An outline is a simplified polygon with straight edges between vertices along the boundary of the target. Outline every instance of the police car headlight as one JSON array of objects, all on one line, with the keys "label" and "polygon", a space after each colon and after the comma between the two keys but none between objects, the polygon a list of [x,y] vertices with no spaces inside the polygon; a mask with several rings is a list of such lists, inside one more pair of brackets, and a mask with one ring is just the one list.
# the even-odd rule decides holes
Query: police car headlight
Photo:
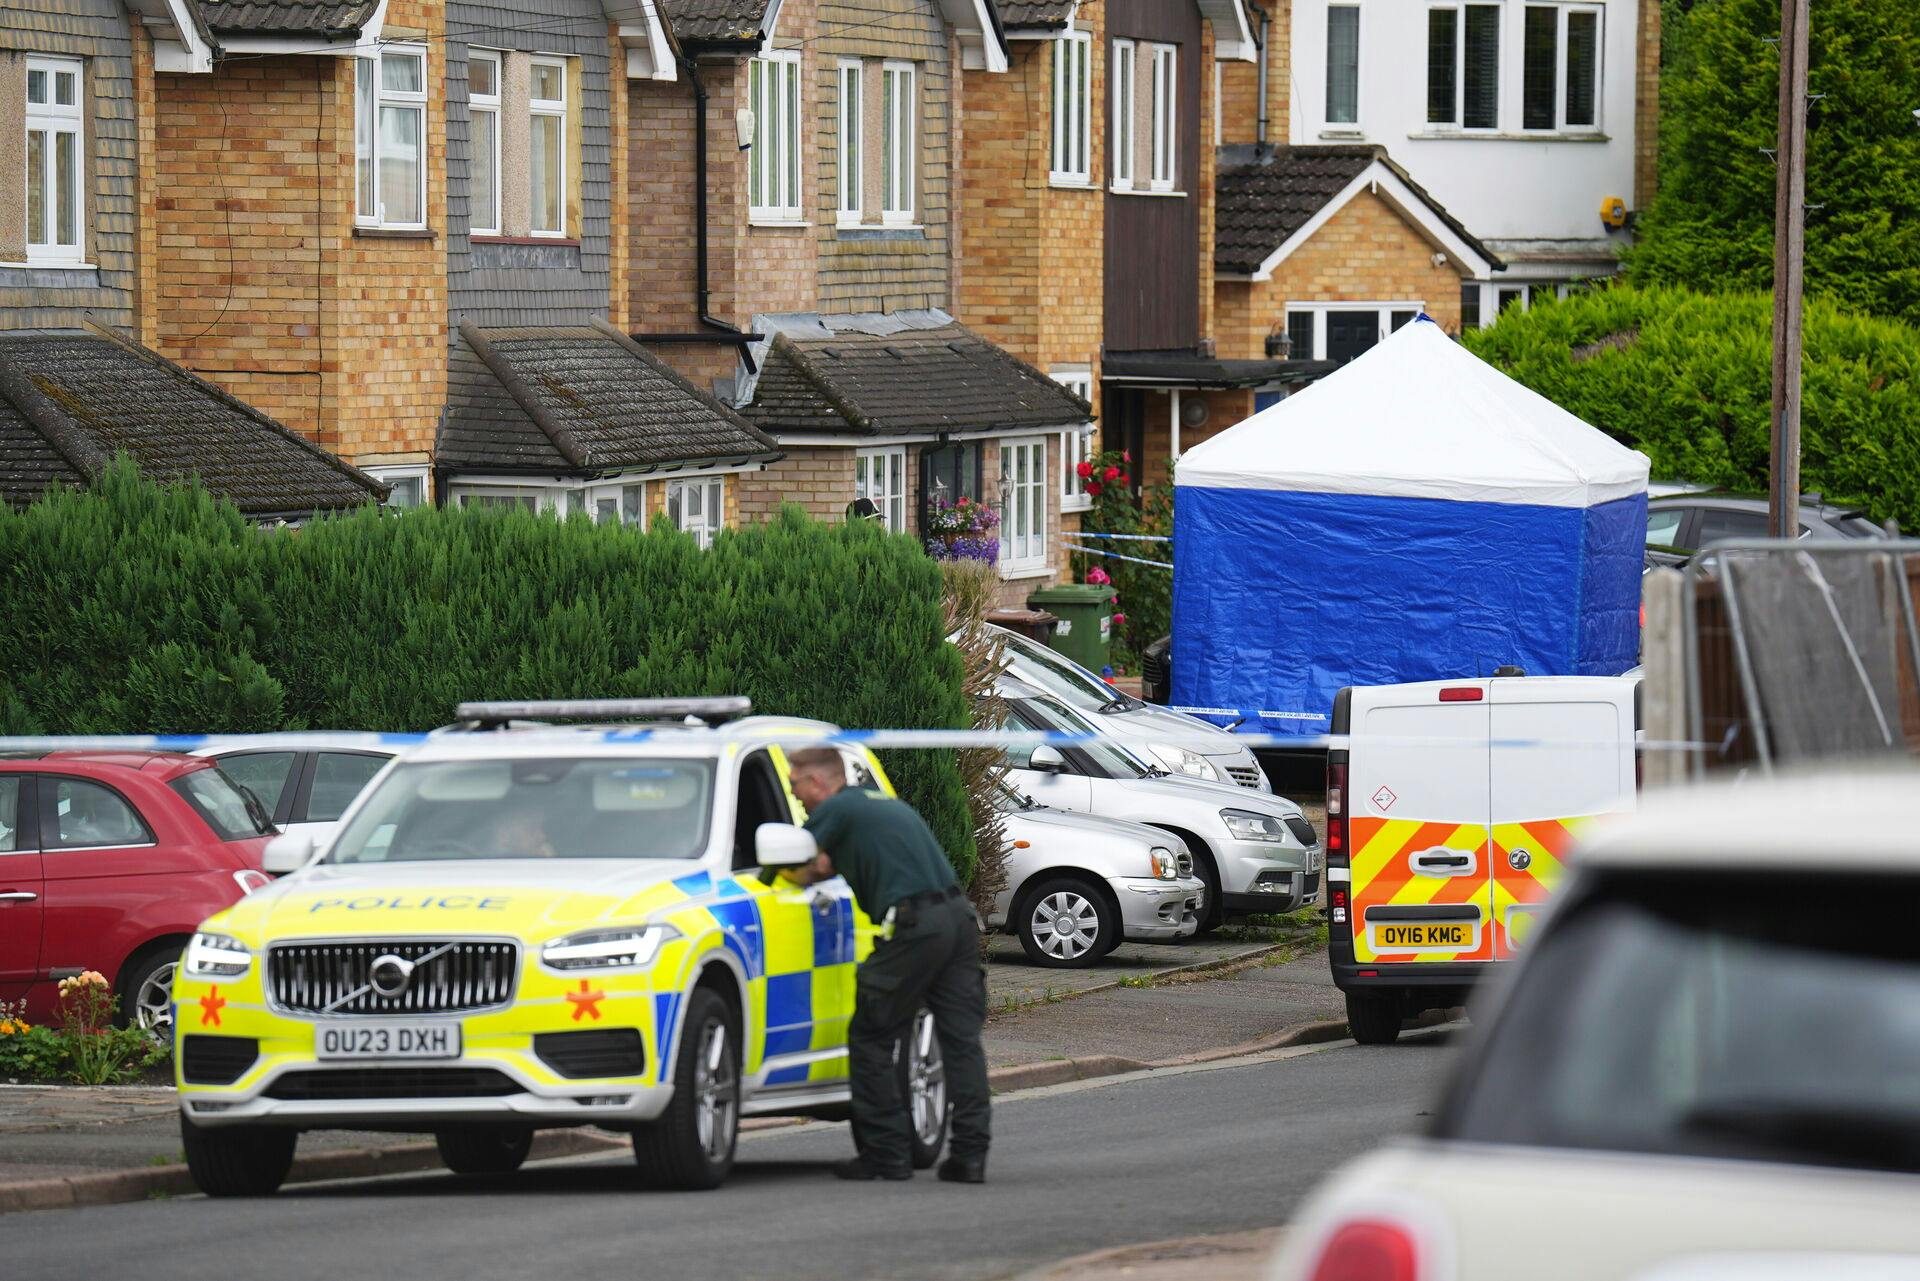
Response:
[{"label": "police car headlight", "polygon": [[550,968],[561,970],[635,968],[650,964],[663,944],[680,933],[669,925],[652,925],[647,927],[583,932],[549,942],[541,950],[541,961]]},{"label": "police car headlight", "polygon": [[1219,772],[1211,761],[1196,752],[1171,744],[1155,744],[1149,749],[1167,768],[1175,773],[1210,781],[1220,781]]},{"label": "police car headlight", "polygon": [[248,947],[230,936],[197,932],[191,939],[185,955],[184,972],[187,977],[197,979],[227,979],[245,974],[251,966],[252,954]]},{"label": "police car headlight", "polygon": [[1155,847],[1150,851],[1155,878],[1172,880],[1178,878],[1178,863],[1175,853],[1167,848]]},{"label": "police car headlight", "polygon": [[1249,811],[1230,809],[1221,812],[1221,817],[1229,832],[1236,840],[1261,842],[1282,843],[1286,838],[1286,828],[1281,819]]}]

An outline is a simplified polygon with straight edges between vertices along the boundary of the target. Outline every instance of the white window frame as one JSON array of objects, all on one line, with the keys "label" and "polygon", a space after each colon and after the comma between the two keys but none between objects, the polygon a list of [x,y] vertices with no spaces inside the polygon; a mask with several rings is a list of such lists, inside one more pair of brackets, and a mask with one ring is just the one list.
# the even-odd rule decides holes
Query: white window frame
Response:
[{"label": "white window frame", "polygon": [[[1519,113],[1518,123],[1521,132],[1535,136],[1558,134],[1584,135],[1600,133],[1603,118],[1605,14],[1603,5],[1596,3],[1529,3],[1520,6]],[[1526,21],[1529,10],[1550,9],[1555,11],[1555,42],[1552,60],[1554,74],[1553,121],[1548,126],[1527,127],[1525,115],[1525,93],[1527,62]],[[1593,121],[1583,124],[1569,124],[1566,117],[1566,64],[1568,17],[1575,12],[1592,14],[1595,20]]]},{"label": "white window frame", "polygon": [[[709,548],[716,533],[725,527],[725,489],[723,476],[707,476],[668,481],[664,510],[677,528],[694,536],[702,549]],[[686,493],[695,487],[699,488],[702,510],[698,519],[691,519],[686,509]],[[680,510],[675,512],[676,503]]]},{"label": "white window frame", "polygon": [[390,499],[380,505],[391,510],[407,510],[417,506],[430,506],[432,500],[429,466],[425,464],[364,466],[360,469],[371,477],[390,486],[396,482],[419,481],[420,499],[417,504],[395,503]]},{"label": "white window frame", "polygon": [[1343,300],[1339,301],[1287,302],[1282,311],[1283,323],[1290,323],[1291,313],[1309,312],[1314,314],[1314,336],[1313,349],[1309,354],[1295,350],[1290,352],[1290,359],[1327,360],[1328,327],[1325,314],[1333,312],[1377,312],[1379,326],[1378,341],[1383,341],[1393,332],[1392,315],[1397,312],[1413,311],[1417,315],[1426,312],[1426,303],[1419,301]]},{"label": "white window frame", "polygon": [[882,64],[882,175],[881,222],[887,226],[905,227],[915,225],[917,213],[917,68],[915,63],[889,60]]},{"label": "white window frame", "polygon": [[[32,265],[81,265],[85,264],[88,172],[84,118],[88,94],[84,62],[75,59],[28,57],[26,70],[28,87],[35,72],[44,76],[46,103],[30,103],[23,88],[24,125],[21,155],[30,156],[27,137],[35,133],[45,134],[42,153],[42,220],[45,242],[26,244],[25,260]],[[73,244],[59,244],[58,217],[62,192],[59,177],[58,154],[62,137],[71,137],[73,160],[70,188],[64,193],[70,201],[73,220]],[[72,76],[74,102],[67,104],[58,103],[58,83],[61,76]],[[22,230],[30,234],[31,218],[23,207]],[[25,201],[26,187],[23,177],[20,195]]]},{"label": "white window frame", "polygon": [[[504,59],[498,51],[470,50],[469,55],[469,119],[489,115],[492,120],[492,144],[489,159],[492,176],[492,208],[482,210],[473,202],[470,160],[469,183],[469,235],[498,236],[502,234],[501,112]],[[472,91],[471,67],[477,63],[490,64],[493,70],[493,94],[483,94]],[[475,157],[474,130],[469,124],[469,155]]]},{"label": "white window frame", "polygon": [[520,503],[532,498],[535,514],[565,515],[565,491],[551,486],[524,486],[481,484],[451,486],[450,500],[455,506],[465,507],[480,499],[507,500]]},{"label": "white window frame", "polygon": [[1177,73],[1179,46],[1165,44],[1148,44],[1152,68],[1150,115],[1150,189],[1157,192],[1171,192],[1177,189],[1179,173],[1178,134],[1178,86]]},{"label": "white window frame", "polygon": [[[426,44],[382,44],[374,57],[356,57],[355,120],[356,124],[355,157],[356,226],[398,229],[425,229],[427,225],[427,176],[430,165],[428,146],[427,91],[431,83],[431,65]],[[418,118],[419,159],[417,195],[421,217],[414,221],[389,220],[384,216],[385,202],[381,187],[380,120],[388,109],[414,111]],[[417,92],[389,90],[384,85],[383,64],[389,58],[418,58],[421,69],[421,89]],[[360,184],[357,167],[363,158],[371,167],[371,211],[360,201],[368,194]]]},{"label": "white window frame", "polygon": [[[1360,117],[1364,96],[1363,74],[1366,19],[1363,6],[1353,0],[1342,0],[1342,3],[1327,5],[1322,93],[1323,123],[1328,129],[1343,132],[1358,132],[1360,128]],[[1337,121],[1332,118],[1331,110],[1332,78],[1331,17],[1334,9],[1352,9],[1355,15],[1354,104],[1353,119]]]},{"label": "white window frame", "polygon": [[[566,58],[550,56],[535,56],[530,60],[528,82],[529,140],[528,159],[528,198],[529,236],[564,240],[568,236],[569,172],[568,67]],[[532,169],[532,123],[543,118],[557,118],[559,122],[559,144],[557,160],[559,168],[559,228],[543,228],[532,222],[535,205]],[[533,96],[535,73],[542,68],[556,70],[560,78],[560,97],[556,99],[538,99]]]},{"label": "white window frame", "polygon": [[[1059,432],[1059,441],[1062,464],[1060,496],[1060,509],[1063,513],[1090,510],[1093,504],[1092,497],[1085,492],[1084,484],[1077,471],[1078,464],[1092,459],[1094,453],[1092,424]],[[1090,370],[1054,370],[1049,377],[1092,403],[1093,379]]]},{"label": "white window frame", "polygon": [[855,455],[855,499],[870,498],[882,514],[883,522],[889,532],[900,533],[907,530],[907,462],[905,448],[860,449]]},{"label": "white window frame", "polygon": [[[1496,0],[1457,0],[1449,3],[1431,4],[1427,8],[1429,26],[1421,32],[1421,48],[1425,51],[1429,37],[1431,14],[1436,11],[1452,11],[1455,15],[1453,62],[1454,86],[1453,116],[1451,120],[1442,122],[1424,121],[1426,93],[1423,85],[1421,112],[1424,130],[1437,133],[1491,134],[1498,133],[1505,109],[1503,84],[1507,38],[1505,28],[1506,6]],[[1465,124],[1467,11],[1472,8],[1490,8],[1495,10],[1495,109],[1492,124],[1470,125]]]},{"label": "white window frame", "polygon": [[1135,40],[1115,38],[1111,43],[1109,75],[1113,113],[1110,143],[1112,190],[1128,193],[1134,189],[1137,166],[1137,136],[1135,118],[1138,82],[1137,67],[1138,48]]},{"label": "white window frame", "polygon": [[862,221],[864,209],[864,63],[857,59],[840,59],[837,65],[838,117],[837,165],[838,181],[837,218],[841,226],[858,226]]},{"label": "white window frame", "polygon": [[1059,186],[1085,186],[1091,183],[1092,63],[1092,37],[1087,31],[1069,30],[1053,41],[1052,73],[1053,79],[1051,110],[1052,138],[1050,181]]},{"label": "white window frame", "polygon": [[[599,524],[600,518],[598,503],[604,499],[614,502],[614,523],[643,530],[648,526],[647,483],[633,479],[620,479],[588,485],[578,499],[589,518]],[[634,491],[638,502],[637,520],[626,519],[624,499],[628,490]]]},{"label": "white window frame", "polygon": [[753,116],[754,138],[748,159],[749,221],[762,224],[791,225],[803,222],[801,124],[806,109],[800,50],[768,49],[748,61],[748,104]]},{"label": "white window frame", "polygon": [[[1048,567],[1046,528],[1048,518],[1047,499],[1051,486],[1047,469],[1048,455],[1046,436],[1006,438],[1000,441],[1000,569],[1003,574],[1043,571]],[[1017,483],[1013,480],[1012,458],[1017,451],[1029,454],[1028,480]],[[1017,517],[1023,506],[1029,521],[1029,530],[1025,536],[1015,536]]]}]

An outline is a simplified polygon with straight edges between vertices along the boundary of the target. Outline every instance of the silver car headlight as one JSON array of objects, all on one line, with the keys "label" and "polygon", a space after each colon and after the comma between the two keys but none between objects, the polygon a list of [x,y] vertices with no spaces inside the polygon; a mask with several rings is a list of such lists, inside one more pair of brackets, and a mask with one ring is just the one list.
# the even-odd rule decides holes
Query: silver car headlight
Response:
[{"label": "silver car headlight", "polygon": [[1179,746],[1170,744],[1155,744],[1148,749],[1172,772],[1209,781],[1220,781],[1220,773],[1211,760],[1200,754]]},{"label": "silver car headlight", "polygon": [[248,947],[236,939],[222,934],[196,933],[191,939],[185,954],[183,971],[187,977],[195,979],[229,979],[245,974],[251,966],[252,954]]},{"label": "silver car headlight", "polygon": [[657,924],[645,926],[582,932],[548,942],[541,950],[541,960],[548,967],[559,970],[640,968],[650,964],[662,946],[671,939],[679,936],[679,931],[670,925]]},{"label": "silver car headlight", "polygon": [[1241,841],[1283,843],[1288,835],[1282,819],[1245,810],[1229,809],[1221,811],[1221,817],[1232,837]]},{"label": "silver car headlight", "polygon": [[1157,879],[1173,880],[1178,878],[1178,859],[1172,850],[1155,846],[1151,851],[1151,856],[1154,875]]}]

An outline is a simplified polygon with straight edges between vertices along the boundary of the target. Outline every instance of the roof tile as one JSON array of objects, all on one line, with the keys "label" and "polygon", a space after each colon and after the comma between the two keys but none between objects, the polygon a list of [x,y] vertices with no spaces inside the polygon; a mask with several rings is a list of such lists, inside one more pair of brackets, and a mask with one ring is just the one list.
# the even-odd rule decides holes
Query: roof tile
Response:
[{"label": "roof tile", "polygon": [[207,26],[217,34],[240,34],[252,36],[329,36],[358,34],[379,7],[379,0],[283,0],[277,3],[258,0],[198,0],[198,8]]},{"label": "roof tile", "polygon": [[759,36],[769,0],[664,0],[663,7],[670,27],[679,40],[693,42],[755,39]]},{"label": "roof tile", "polygon": [[998,8],[1005,28],[1064,28],[1071,17],[1078,0],[998,0]]}]

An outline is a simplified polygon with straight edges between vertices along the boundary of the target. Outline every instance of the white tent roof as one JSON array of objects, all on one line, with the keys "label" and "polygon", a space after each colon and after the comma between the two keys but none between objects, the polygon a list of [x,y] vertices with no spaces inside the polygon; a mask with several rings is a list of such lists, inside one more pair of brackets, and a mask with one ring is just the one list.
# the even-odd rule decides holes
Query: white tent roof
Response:
[{"label": "white tent roof", "polygon": [[1359,494],[1583,508],[1644,492],[1649,474],[1648,460],[1469,353],[1429,320],[1406,324],[1374,348],[1313,386],[1262,411],[1181,456],[1176,476],[1178,486]]}]

